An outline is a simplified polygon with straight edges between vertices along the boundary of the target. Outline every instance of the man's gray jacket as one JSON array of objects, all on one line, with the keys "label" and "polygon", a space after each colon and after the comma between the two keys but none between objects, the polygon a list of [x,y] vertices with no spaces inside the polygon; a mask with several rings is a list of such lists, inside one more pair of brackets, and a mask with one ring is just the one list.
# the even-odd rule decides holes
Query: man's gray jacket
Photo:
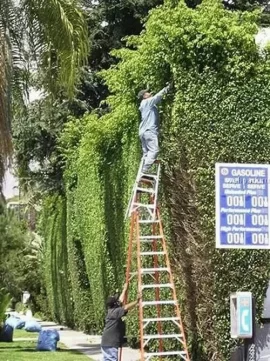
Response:
[{"label": "man's gray jacket", "polygon": [[160,91],[155,95],[152,97],[145,99],[142,100],[139,109],[140,110],[142,119],[139,128],[139,136],[141,136],[145,131],[150,130],[157,134],[158,134],[159,130],[159,117],[158,110],[156,105],[161,101],[163,95],[167,93],[169,90],[169,86],[167,86]]}]

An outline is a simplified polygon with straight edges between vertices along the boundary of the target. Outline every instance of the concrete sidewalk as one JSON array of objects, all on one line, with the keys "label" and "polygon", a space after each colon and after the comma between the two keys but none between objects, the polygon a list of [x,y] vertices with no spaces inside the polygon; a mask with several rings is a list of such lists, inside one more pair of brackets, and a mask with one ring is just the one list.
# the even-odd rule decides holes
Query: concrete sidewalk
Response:
[{"label": "concrete sidewalk", "polygon": [[[100,348],[101,336],[93,336],[85,334],[83,332],[71,330],[64,326],[61,326],[52,322],[45,321],[41,323],[43,329],[55,329],[59,331],[60,337],[60,341],[68,348],[72,350],[76,350],[86,355],[90,358],[96,361],[102,361],[102,356]],[[124,347],[122,355],[122,361],[139,361],[139,351],[132,349],[128,347]]]}]

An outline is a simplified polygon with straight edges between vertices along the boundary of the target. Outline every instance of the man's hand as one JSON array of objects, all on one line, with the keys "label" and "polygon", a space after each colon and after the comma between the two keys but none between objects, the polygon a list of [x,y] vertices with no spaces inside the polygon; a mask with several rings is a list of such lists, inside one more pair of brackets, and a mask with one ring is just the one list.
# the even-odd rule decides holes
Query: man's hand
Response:
[{"label": "man's hand", "polygon": [[171,91],[173,89],[174,85],[173,81],[169,82],[167,82],[166,85],[168,87],[168,91]]},{"label": "man's hand", "polygon": [[122,304],[124,302],[125,296],[126,293],[128,288],[129,284],[126,282],[123,287],[122,293],[121,294],[119,298],[119,300]]},{"label": "man's hand", "polygon": [[134,301],[128,304],[124,305],[124,309],[127,311],[132,309],[136,307],[139,303],[142,297],[142,295],[140,292],[137,296],[137,300]]}]

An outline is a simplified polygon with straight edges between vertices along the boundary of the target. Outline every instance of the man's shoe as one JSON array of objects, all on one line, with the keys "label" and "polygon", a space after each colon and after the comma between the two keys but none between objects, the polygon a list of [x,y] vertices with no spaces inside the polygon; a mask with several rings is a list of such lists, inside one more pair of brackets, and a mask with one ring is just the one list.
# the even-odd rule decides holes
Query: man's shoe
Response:
[{"label": "man's shoe", "polygon": [[140,180],[143,181],[149,182],[151,183],[153,182],[153,178],[152,176],[153,172],[151,167],[147,169],[142,169],[141,177]]}]

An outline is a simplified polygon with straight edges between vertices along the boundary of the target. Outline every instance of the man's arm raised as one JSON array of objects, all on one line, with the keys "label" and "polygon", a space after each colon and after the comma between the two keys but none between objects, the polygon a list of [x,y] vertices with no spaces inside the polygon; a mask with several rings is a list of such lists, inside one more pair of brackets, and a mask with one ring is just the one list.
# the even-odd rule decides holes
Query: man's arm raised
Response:
[{"label": "man's arm raised", "polygon": [[119,298],[119,300],[122,304],[124,301],[125,295],[127,291],[128,287],[128,283],[125,283],[123,289],[123,290]]},{"label": "man's arm raised", "polygon": [[123,306],[124,310],[128,311],[129,310],[133,308],[138,304],[141,299],[141,294],[139,294],[136,301],[134,301]]},{"label": "man's arm raised", "polygon": [[170,85],[169,85],[165,87],[156,94],[153,97],[149,98],[148,102],[150,106],[153,106],[157,104],[161,101],[163,96],[168,93],[168,92],[170,89]]}]

